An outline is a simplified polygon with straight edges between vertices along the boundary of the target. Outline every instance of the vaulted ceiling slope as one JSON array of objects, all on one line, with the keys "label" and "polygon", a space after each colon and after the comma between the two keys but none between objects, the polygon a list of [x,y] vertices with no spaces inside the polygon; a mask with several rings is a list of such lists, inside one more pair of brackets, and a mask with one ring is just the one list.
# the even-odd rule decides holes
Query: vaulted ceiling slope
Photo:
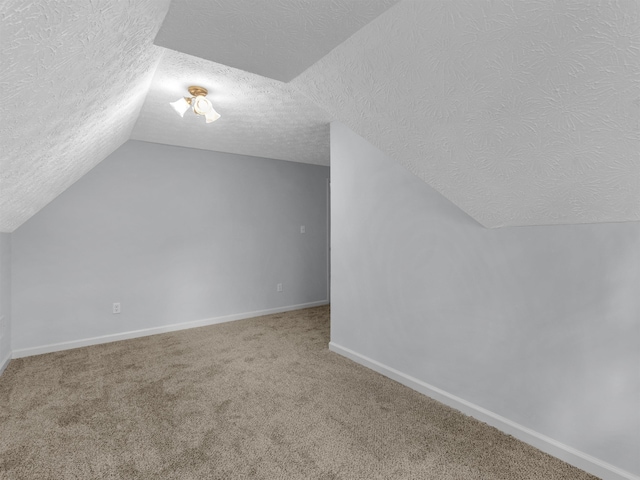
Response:
[{"label": "vaulted ceiling slope", "polygon": [[[0,3],[0,89],[0,231],[13,231],[130,138],[168,144],[325,165],[329,163],[329,115],[291,85],[157,46],[153,42],[169,9],[170,0],[71,0],[63,2],[44,0],[8,0]],[[187,86],[196,83],[208,88],[222,118],[212,125],[205,125],[203,119],[190,115],[180,119],[168,104],[187,93]],[[217,3],[193,2],[217,8],[216,14],[227,21],[239,12],[238,3],[259,12],[265,6],[261,1],[245,0],[238,2]],[[352,0],[331,0],[331,4],[341,13]],[[270,0],[270,4],[299,5],[299,0]],[[193,29],[193,18],[185,18],[182,31]],[[391,4],[397,0],[374,0],[375,4]],[[367,1],[358,0],[354,3],[367,10]]]},{"label": "vaulted ceiling slope", "polygon": [[487,227],[521,225],[640,221],[640,86],[640,4],[635,0],[607,2],[537,0],[488,2],[472,0],[406,0],[384,12],[291,82],[317,103],[325,106],[333,116],[391,156]]},{"label": "vaulted ceiling slope", "polygon": [[212,0],[197,2],[190,0],[173,0],[170,9],[154,42],[158,45],[287,83],[399,0],[242,0]]},{"label": "vaulted ceiling slope", "polygon": [[[268,9],[261,0],[190,2],[213,10],[219,24],[235,25],[217,37],[216,52],[231,51],[240,42],[244,50],[224,62],[244,61],[251,73],[153,45],[168,10],[167,29],[173,20],[168,0],[89,1],[5,0],[0,6],[0,232],[15,229],[132,136],[150,141],[321,164],[328,163],[328,121],[337,118],[423,179],[485,226],[550,224],[640,220],[640,44],[639,7],[636,0],[604,2],[537,0],[484,2],[473,0],[322,0],[330,13],[311,14],[303,0],[270,0]],[[179,118],[167,104],[183,95],[187,85],[198,82],[209,88],[223,118],[207,127],[195,117]],[[197,17],[182,19],[182,30],[206,41],[212,35]],[[333,49],[288,84],[258,74],[287,79],[329,50]],[[265,39],[275,42],[271,52],[259,43]],[[309,38],[319,39],[322,49],[315,51]],[[271,58],[276,71],[256,71],[270,63]],[[323,34],[333,28],[340,42]],[[336,11],[355,17],[343,22]]]},{"label": "vaulted ceiling slope", "polygon": [[[213,0],[207,1],[173,0],[154,41],[156,45],[166,47],[132,135],[133,139],[315,164],[329,165],[329,114],[287,82],[300,73],[399,0]],[[209,90],[209,97],[222,118],[213,125],[206,125],[202,119],[189,114],[182,118],[169,113],[168,102],[185,95],[190,84],[202,85]]]},{"label": "vaulted ceiling slope", "polygon": [[133,2],[102,0],[68,2],[9,0],[0,5],[0,119],[0,231],[11,232],[39,210],[127,140],[134,125],[161,53],[152,43],[169,5],[168,0],[137,0]]}]

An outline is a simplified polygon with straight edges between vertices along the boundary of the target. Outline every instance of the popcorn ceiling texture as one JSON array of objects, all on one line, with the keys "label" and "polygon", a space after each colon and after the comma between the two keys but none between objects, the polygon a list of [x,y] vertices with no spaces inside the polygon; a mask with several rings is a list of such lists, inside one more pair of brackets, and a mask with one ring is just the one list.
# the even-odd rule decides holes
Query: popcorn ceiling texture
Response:
[{"label": "popcorn ceiling texture", "polygon": [[640,162],[639,119],[640,45],[639,2],[632,0],[605,2],[536,0],[483,2],[472,0],[423,1],[409,0],[396,5],[360,30],[292,82],[339,120],[405,166],[485,226],[640,221]]},{"label": "popcorn ceiling texture", "polygon": [[0,101],[0,231],[11,232],[43,207],[128,139],[161,52],[150,46],[168,6],[168,0],[111,1],[101,0],[66,2],[11,0],[0,5],[1,64],[0,75],[1,96]]},{"label": "popcorn ceiling texture", "polygon": [[[166,144],[322,165],[329,165],[329,116],[299,91],[288,84],[171,50],[165,50],[156,72],[132,135],[133,139]],[[209,98],[221,117],[215,123],[206,124],[205,119],[188,110],[182,118],[173,111],[169,103],[189,94],[186,87],[193,84],[203,86],[209,90]]]},{"label": "popcorn ceiling texture", "polygon": [[[5,0],[0,6],[0,231],[12,232],[129,138],[190,147],[328,165],[328,122],[336,118],[381,149],[486,226],[640,221],[640,4],[634,0],[608,2],[535,0],[482,2],[473,0],[404,0],[371,21],[288,84],[169,50],[152,45],[169,5],[169,0],[103,0],[58,2]],[[239,43],[255,47],[238,55],[255,66],[276,62],[274,76],[288,77],[287,59],[301,69],[301,59],[293,60],[298,49],[314,61],[319,55],[287,28],[287,22],[300,20],[307,30],[323,22],[306,9],[289,9],[284,6],[307,5],[301,0],[252,3],[215,0],[218,21],[252,33],[245,43],[236,36],[219,39],[223,51]],[[167,106],[195,82],[206,86],[222,118],[210,126],[188,112],[182,120]],[[334,25],[336,38],[364,23],[396,0],[354,1],[333,0],[323,5],[357,18]],[[257,41],[279,31],[289,31],[293,38],[282,37],[282,51],[268,52],[255,46]],[[207,39],[209,28],[193,28],[200,20],[192,17],[182,31]],[[324,48],[337,40],[323,39]]]},{"label": "popcorn ceiling texture", "polygon": [[282,81],[291,80],[392,5],[399,0],[323,0],[319,1],[299,0],[243,0],[213,0],[198,2],[187,0],[173,0],[168,13],[154,42],[157,45]]}]

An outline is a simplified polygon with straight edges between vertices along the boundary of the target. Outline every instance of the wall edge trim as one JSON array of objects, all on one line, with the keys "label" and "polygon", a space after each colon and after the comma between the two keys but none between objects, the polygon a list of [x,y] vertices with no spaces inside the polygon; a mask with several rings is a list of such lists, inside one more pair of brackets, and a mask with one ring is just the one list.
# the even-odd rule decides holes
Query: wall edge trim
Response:
[{"label": "wall edge trim", "polygon": [[4,359],[0,360],[0,376],[2,375],[9,364],[12,358],[12,353],[10,350],[8,354]]},{"label": "wall edge trim", "polygon": [[546,453],[605,480],[640,480],[640,477],[585,453],[499,415],[486,409],[413,377],[334,342],[329,342],[329,350],[345,357],[399,383],[492,426]]},{"label": "wall edge trim", "polygon": [[241,313],[192,321],[154,327],[75,340],[19,349],[14,349],[10,358],[19,358],[55,352],[124,340],[170,332],[230,322],[233,321],[290,311],[320,306],[329,304],[326,300],[312,302]]}]

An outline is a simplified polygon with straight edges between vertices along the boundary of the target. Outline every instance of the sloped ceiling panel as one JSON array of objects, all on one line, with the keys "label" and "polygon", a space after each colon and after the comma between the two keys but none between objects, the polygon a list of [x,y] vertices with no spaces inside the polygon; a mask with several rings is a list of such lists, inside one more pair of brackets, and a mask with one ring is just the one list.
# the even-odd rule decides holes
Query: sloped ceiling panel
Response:
[{"label": "sloped ceiling panel", "polygon": [[0,62],[0,118],[0,231],[10,233],[128,139],[160,56],[160,51],[150,47],[168,7],[168,0],[111,1],[101,0],[64,2],[15,0],[2,3],[0,14],[1,55]]},{"label": "sloped ceiling panel", "polygon": [[640,160],[639,119],[640,44],[639,3],[634,0],[603,2],[536,0],[483,2],[472,0],[406,0],[385,12],[291,82],[330,113],[442,193],[485,226],[640,221]]},{"label": "sloped ceiling panel", "polygon": [[191,0],[173,0],[170,9],[156,38],[154,44],[274,79],[287,82],[302,72],[355,32],[399,0],[212,0],[195,2]]},{"label": "sloped ceiling panel", "polygon": [[[178,52],[154,47],[165,52],[156,72],[132,135],[133,139],[166,144],[323,165],[329,165],[329,115],[291,85]],[[208,96],[221,118],[207,125],[204,118],[188,110],[182,118],[168,104],[188,94],[188,85],[199,85],[208,89]]]}]

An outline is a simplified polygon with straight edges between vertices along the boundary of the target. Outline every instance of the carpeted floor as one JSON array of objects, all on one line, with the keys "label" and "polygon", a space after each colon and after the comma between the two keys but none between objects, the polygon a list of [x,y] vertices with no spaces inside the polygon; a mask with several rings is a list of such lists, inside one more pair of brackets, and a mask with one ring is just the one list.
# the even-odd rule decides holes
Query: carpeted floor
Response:
[{"label": "carpeted floor", "polygon": [[0,479],[9,479],[363,479],[517,479],[574,480],[595,478],[477,421],[329,351],[329,307],[322,307],[14,360],[0,379]]}]

